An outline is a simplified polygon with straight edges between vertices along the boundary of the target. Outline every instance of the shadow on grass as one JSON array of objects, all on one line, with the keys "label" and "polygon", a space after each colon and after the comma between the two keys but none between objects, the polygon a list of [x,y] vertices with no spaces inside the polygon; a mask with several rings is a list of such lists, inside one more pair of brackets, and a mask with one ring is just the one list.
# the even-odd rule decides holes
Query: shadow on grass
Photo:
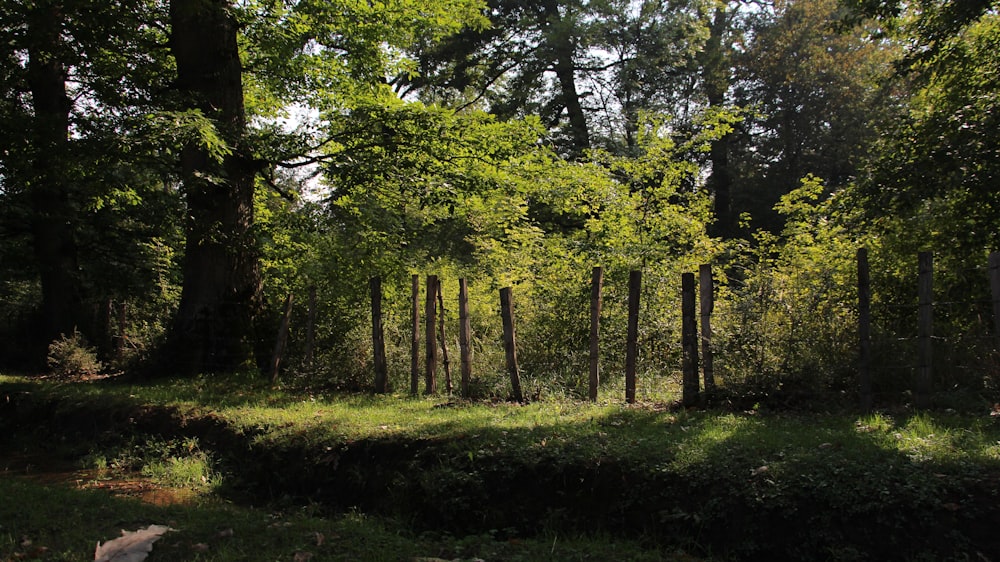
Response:
[{"label": "shadow on grass", "polygon": [[[998,429],[986,419],[920,414],[902,417],[835,415],[753,415],[718,412],[694,412],[558,403],[527,406],[452,404],[429,419],[417,419],[427,402],[355,396],[339,401],[340,417],[249,432],[212,415],[191,416],[134,400],[130,405],[144,413],[134,418],[103,414],[99,395],[59,402],[46,419],[43,406],[24,399],[12,432],[35,419],[49,433],[67,432],[83,441],[110,434],[193,435],[218,458],[227,483],[220,493],[231,500],[248,504],[304,505],[325,512],[373,513],[398,518],[414,529],[463,535],[532,536],[547,533],[592,533],[631,537],[722,558],[837,559],[992,558],[1000,553],[997,537]],[[330,426],[354,417],[376,426],[374,431],[333,431]],[[396,410],[404,411],[379,433],[379,419]],[[202,409],[230,403],[209,397]],[[393,429],[410,419],[416,428]],[[303,397],[288,397],[288,404],[301,404]],[[11,420],[9,401],[2,419]],[[81,432],[79,426],[93,427],[93,433]]]}]

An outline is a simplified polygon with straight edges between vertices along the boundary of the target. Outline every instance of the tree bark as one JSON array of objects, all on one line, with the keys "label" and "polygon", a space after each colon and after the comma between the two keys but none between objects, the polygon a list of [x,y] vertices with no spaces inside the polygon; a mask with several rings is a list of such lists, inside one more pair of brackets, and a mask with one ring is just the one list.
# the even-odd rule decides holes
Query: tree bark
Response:
[{"label": "tree bark", "polygon": [[181,155],[184,194],[188,210],[185,225],[186,240],[181,301],[172,328],[169,349],[176,367],[190,373],[205,371],[234,371],[252,362],[253,323],[260,306],[259,256],[252,232],[255,171],[245,145],[246,120],[242,81],[242,69],[237,42],[238,24],[232,15],[232,7],[227,0],[172,0],[170,4],[170,47],[177,65],[177,88],[184,109],[197,109],[214,122],[218,133],[233,151],[220,163],[195,143],[184,148]]},{"label": "tree bark", "polygon": [[558,82],[561,101],[566,110],[569,127],[569,135],[571,143],[571,156],[580,157],[590,146],[589,130],[576,82],[574,33],[568,28],[573,23],[565,21],[560,14],[558,1],[548,0],[541,5],[546,21],[546,41],[553,58],[553,69]]},{"label": "tree bark", "polygon": [[31,95],[33,113],[31,177],[31,230],[42,290],[40,340],[46,344],[62,334],[70,335],[79,326],[82,315],[82,290],[79,275],[78,247],[75,237],[75,226],[78,219],[73,207],[71,193],[73,185],[65,171],[69,169],[69,122],[72,103],[66,91],[66,69],[60,55],[62,49],[62,14],[59,2],[38,2],[29,15],[28,84]]},{"label": "tree bark", "polygon": [[[725,104],[725,95],[729,88],[729,70],[723,46],[722,38],[729,24],[730,16],[724,8],[720,7],[715,10],[708,40],[702,54],[703,87],[709,106],[713,108],[722,108]],[[732,178],[729,167],[729,135],[712,141],[710,150],[711,174],[707,181],[707,189],[713,194],[714,202],[713,208],[716,219],[711,234],[715,236],[729,237],[736,227],[733,215],[731,197]]]}]

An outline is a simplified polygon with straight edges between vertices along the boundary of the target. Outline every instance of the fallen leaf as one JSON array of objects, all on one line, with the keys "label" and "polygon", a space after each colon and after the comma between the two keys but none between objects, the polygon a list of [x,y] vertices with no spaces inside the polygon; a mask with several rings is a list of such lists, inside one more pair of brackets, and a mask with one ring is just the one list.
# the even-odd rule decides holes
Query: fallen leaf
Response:
[{"label": "fallen leaf", "polygon": [[102,543],[98,542],[95,552],[95,562],[139,562],[146,559],[152,548],[153,543],[165,533],[173,529],[164,525],[151,525],[146,528],[131,532],[122,530],[122,537]]},{"label": "fallen leaf", "polygon": [[322,546],[325,541],[325,537],[322,533],[318,532],[314,532],[314,539],[317,547]]},{"label": "fallen leaf", "polygon": [[222,538],[234,537],[234,530],[231,528],[227,528],[217,533],[217,537]]},{"label": "fallen leaf", "polygon": [[208,552],[210,548],[208,544],[202,543],[197,543],[190,546],[193,551],[201,553]]},{"label": "fallen leaf", "polygon": [[293,562],[307,562],[313,558],[313,554],[309,552],[299,551],[294,554],[293,558]]}]

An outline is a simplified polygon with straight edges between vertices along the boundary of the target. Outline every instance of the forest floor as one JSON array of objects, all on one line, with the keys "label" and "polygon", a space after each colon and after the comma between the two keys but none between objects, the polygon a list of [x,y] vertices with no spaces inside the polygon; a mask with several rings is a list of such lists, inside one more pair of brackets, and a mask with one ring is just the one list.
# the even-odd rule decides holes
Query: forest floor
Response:
[{"label": "forest floor", "polygon": [[915,412],[904,409],[875,413],[682,410],[667,404],[543,400],[526,405],[466,402],[445,397],[367,396],[273,387],[248,377],[173,379],[140,384],[110,380],[72,382],[0,375],[0,560],[81,560],[91,557],[95,543],[157,523],[174,528],[155,544],[149,560],[748,560],[1000,560],[1000,424],[990,412]]}]

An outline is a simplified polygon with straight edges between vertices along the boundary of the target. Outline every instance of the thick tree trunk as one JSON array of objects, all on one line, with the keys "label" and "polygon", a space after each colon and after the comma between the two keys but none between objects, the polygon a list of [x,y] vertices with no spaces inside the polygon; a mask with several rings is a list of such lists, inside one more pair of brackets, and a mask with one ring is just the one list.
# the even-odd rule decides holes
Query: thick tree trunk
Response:
[{"label": "thick tree trunk", "polygon": [[48,342],[64,334],[69,334],[79,325],[82,312],[82,292],[79,275],[78,249],[75,237],[76,214],[71,199],[72,184],[69,174],[69,119],[72,103],[66,91],[66,70],[60,57],[62,17],[59,3],[39,2],[29,16],[29,34],[28,79],[34,113],[32,134],[33,156],[31,164],[30,199],[32,208],[31,225],[34,248],[42,289],[42,318],[39,337],[42,342]]},{"label": "thick tree trunk", "polygon": [[187,146],[182,153],[183,191],[187,205],[186,240],[181,301],[173,326],[168,348],[177,367],[189,372],[210,371],[231,371],[245,366],[252,361],[253,323],[260,301],[259,257],[252,232],[255,171],[245,154],[244,139],[246,124],[241,65],[237,43],[238,25],[232,16],[230,3],[225,0],[172,0],[170,6],[171,33],[170,46],[177,65],[177,87],[185,108],[197,108],[215,123],[219,133],[233,151],[220,164],[198,145]]},{"label": "thick tree trunk", "polygon": [[579,158],[590,147],[589,130],[576,82],[574,33],[567,29],[568,23],[563,20],[560,14],[558,2],[550,0],[543,4],[543,12],[547,20],[547,42],[554,59],[554,71],[558,80],[561,100],[567,114],[572,155]]},{"label": "thick tree trunk", "polygon": [[[702,55],[703,83],[707,100],[710,107],[722,107],[725,103],[725,96],[729,86],[729,70],[723,48],[722,38],[729,24],[729,16],[724,8],[716,8],[710,30],[710,35]],[[716,220],[712,235],[726,237],[732,235],[736,227],[731,206],[731,191],[732,179],[729,168],[728,154],[729,142],[728,136],[712,141],[710,156],[712,171],[706,185],[714,198],[714,209]]]}]

